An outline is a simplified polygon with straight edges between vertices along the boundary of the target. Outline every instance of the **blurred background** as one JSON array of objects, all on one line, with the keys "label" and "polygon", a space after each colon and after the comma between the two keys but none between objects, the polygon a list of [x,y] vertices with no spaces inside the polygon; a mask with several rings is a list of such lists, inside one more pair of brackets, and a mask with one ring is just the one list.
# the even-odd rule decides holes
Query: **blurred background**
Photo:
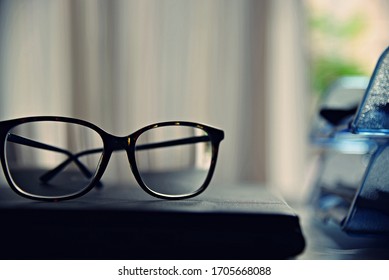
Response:
[{"label": "blurred background", "polygon": [[[222,143],[214,183],[247,181],[267,184],[280,192],[288,199],[301,198],[307,190],[314,159],[308,140],[310,121],[323,91],[338,77],[354,75],[370,75],[380,54],[389,44],[389,0],[289,0],[210,0],[50,0],[0,0],[0,120],[33,115],[61,115],[85,119],[116,135],[126,135],[150,123],[171,120],[187,120],[209,124],[224,129],[226,137]],[[105,179],[126,180],[131,177],[125,155],[113,157]]]}]

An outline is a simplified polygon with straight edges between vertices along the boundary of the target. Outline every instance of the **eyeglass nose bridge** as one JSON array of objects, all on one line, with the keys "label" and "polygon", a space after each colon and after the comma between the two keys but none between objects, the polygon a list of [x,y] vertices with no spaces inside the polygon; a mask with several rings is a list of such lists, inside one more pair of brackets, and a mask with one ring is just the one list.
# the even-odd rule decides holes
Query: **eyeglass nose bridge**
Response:
[{"label": "eyeglass nose bridge", "polygon": [[113,152],[118,151],[126,151],[128,156],[129,162],[131,169],[133,168],[133,161],[131,156],[130,147],[132,140],[130,136],[120,137],[122,136],[117,136],[109,134],[104,134],[100,136],[102,136],[104,144],[103,155],[99,164],[98,171],[97,171],[95,180],[98,181],[101,179],[108,165],[111,158]]},{"label": "eyeglass nose bridge", "polygon": [[132,140],[130,136],[117,136],[109,134],[104,137],[105,146],[106,148],[110,153],[116,151],[127,151],[130,146],[132,142]]}]

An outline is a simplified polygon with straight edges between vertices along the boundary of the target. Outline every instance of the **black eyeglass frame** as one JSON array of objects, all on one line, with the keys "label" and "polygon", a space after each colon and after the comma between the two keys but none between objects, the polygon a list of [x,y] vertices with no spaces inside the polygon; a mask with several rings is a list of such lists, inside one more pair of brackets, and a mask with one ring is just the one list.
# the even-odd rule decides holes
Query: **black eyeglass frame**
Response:
[{"label": "black eyeglass frame", "polygon": [[[0,121],[0,144],[2,148],[0,150],[0,157],[1,163],[5,177],[10,187],[18,194],[26,198],[44,201],[59,201],[73,199],[83,196],[96,186],[100,181],[107,167],[113,151],[125,150],[128,158],[131,170],[137,182],[144,191],[155,197],[163,199],[174,200],[190,198],[199,195],[208,187],[214,172],[216,164],[220,142],[224,139],[224,133],[222,130],[206,125],[198,123],[185,121],[171,121],[155,123],[144,127],[126,136],[116,136],[109,133],[89,122],[84,120],[69,117],[47,116],[36,116]],[[93,130],[99,134],[103,142],[103,149],[101,157],[93,177],[88,185],[80,191],[76,193],[57,197],[48,197],[30,194],[20,189],[11,177],[6,160],[6,154],[5,150],[7,137],[11,129],[21,124],[35,122],[43,122],[46,121],[61,122],[84,126]],[[135,150],[137,140],[141,134],[149,130],[160,127],[165,127],[167,126],[183,126],[197,128],[201,129],[206,132],[210,140],[212,148],[212,154],[210,167],[206,178],[201,186],[195,191],[191,193],[182,195],[171,195],[161,194],[149,188],[143,181],[138,170],[135,158]]]}]

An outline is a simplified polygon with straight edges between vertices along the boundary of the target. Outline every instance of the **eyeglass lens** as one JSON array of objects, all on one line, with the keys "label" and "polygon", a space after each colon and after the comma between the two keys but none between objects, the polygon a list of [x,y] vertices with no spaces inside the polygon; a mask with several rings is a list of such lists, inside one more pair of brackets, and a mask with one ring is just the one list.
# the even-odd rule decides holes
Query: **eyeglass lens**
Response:
[{"label": "eyeglass lens", "polygon": [[166,126],[148,130],[141,134],[136,143],[135,150],[135,156],[138,171],[145,185],[151,190],[159,194],[168,195],[184,195],[196,192],[204,183],[210,169],[212,156],[212,147],[209,136],[201,129],[193,127],[179,126]]},{"label": "eyeglass lens", "polygon": [[20,191],[29,194],[37,196],[52,197],[69,196],[80,192],[86,188],[90,183],[97,169],[103,148],[103,142],[99,134],[93,130],[85,126],[70,123],[60,122],[43,121],[41,122],[30,122],[19,125],[10,130],[7,136],[5,146],[5,156],[9,173],[11,178]]}]

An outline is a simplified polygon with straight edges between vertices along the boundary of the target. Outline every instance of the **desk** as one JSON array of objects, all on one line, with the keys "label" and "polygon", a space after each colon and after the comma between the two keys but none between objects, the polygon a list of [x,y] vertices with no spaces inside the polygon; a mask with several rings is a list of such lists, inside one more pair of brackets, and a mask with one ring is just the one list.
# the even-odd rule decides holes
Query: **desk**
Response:
[{"label": "desk", "polygon": [[326,224],[316,219],[314,210],[308,206],[294,205],[292,209],[261,186],[243,184],[239,185],[210,186],[204,194],[190,200],[170,201],[156,199],[146,194],[137,186],[107,185],[101,190],[95,190],[83,197],[75,200],[56,203],[37,202],[22,198],[13,193],[8,186],[0,185],[0,218],[2,222],[0,237],[3,242],[0,259],[129,259],[133,258],[144,259],[278,259],[282,258],[303,259],[389,259],[389,239],[385,238],[350,236],[341,231],[338,225],[331,223]]},{"label": "desk", "polygon": [[296,257],[297,259],[322,260],[364,260],[389,259],[389,237],[381,236],[351,236],[340,230],[340,226],[330,221],[325,223],[317,218],[315,215],[315,210],[308,205],[295,205],[293,207],[300,218],[302,230],[306,241],[306,246],[304,252]]},{"label": "desk", "polygon": [[244,184],[239,185],[233,184],[216,186],[212,185],[200,196],[188,200],[172,201],[157,199],[145,193],[139,186],[106,185],[100,190],[93,190],[83,197],[73,200],[54,203],[33,201],[17,196],[6,186],[0,186],[0,220],[2,224],[0,238],[3,242],[0,252],[0,259],[223,259],[281,259],[294,257],[302,251],[305,245],[298,218],[290,207],[263,187]]}]

